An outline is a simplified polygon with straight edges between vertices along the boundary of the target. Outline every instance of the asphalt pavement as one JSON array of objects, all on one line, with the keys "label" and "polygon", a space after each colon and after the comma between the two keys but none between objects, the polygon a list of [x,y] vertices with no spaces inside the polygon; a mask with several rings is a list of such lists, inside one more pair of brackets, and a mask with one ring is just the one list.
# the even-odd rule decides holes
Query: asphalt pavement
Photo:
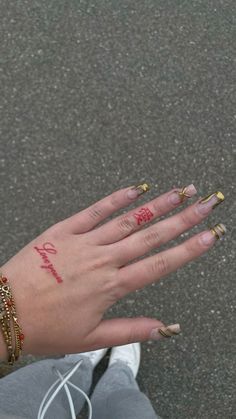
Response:
[{"label": "asphalt pavement", "polygon": [[[163,419],[230,419],[236,417],[235,374],[236,369],[235,266],[235,153],[236,103],[235,86],[236,4],[234,0],[137,0],[117,1],[0,0],[0,149],[1,231],[0,250],[2,264],[41,232],[55,222],[81,210],[116,189],[146,181],[152,185],[151,191],[140,200],[145,202],[173,187],[194,183],[200,197],[220,189],[225,195],[225,202],[214,211],[207,220],[179,238],[176,242],[217,222],[223,222],[227,228],[227,235],[210,252],[157,283],[130,295],[113,307],[110,316],[152,316],[167,323],[181,323],[182,335],[158,343],[149,342],[142,345],[142,361],[138,378],[139,386],[151,400],[155,409]],[[34,361],[34,357],[27,357],[20,365]],[[2,375],[7,372],[1,365]]]}]

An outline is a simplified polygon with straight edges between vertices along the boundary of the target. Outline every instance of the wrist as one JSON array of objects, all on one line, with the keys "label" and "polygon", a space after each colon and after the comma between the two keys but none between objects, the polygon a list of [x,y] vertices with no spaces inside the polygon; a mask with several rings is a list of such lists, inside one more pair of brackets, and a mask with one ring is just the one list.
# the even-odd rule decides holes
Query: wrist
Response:
[{"label": "wrist", "polygon": [[5,362],[7,362],[8,358],[8,353],[7,349],[6,344],[3,337],[2,330],[0,330],[0,361]]},{"label": "wrist", "polygon": [[[18,315],[15,304],[14,294],[12,294],[12,289],[11,284],[6,274],[1,271],[0,274],[0,360],[4,361],[8,361],[12,365],[16,361],[17,361],[21,354],[24,337],[24,335],[19,324]],[[4,266],[3,271],[5,272]]]}]

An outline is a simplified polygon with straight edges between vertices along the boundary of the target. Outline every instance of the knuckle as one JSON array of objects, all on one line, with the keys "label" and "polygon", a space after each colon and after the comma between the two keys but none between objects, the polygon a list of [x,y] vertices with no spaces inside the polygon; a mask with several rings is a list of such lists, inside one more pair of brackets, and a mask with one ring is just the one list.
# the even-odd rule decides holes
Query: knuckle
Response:
[{"label": "knuckle", "polygon": [[114,284],[110,290],[110,291],[109,295],[110,305],[116,304],[115,303],[121,299],[123,295],[121,291],[122,290],[119,290],[116,286],[115,288]]},{"label": "knuckle", "polygon": [[182,211],[182,213],[181,211],[179,215],[180,217],[181,223],[183,224],[184,228],[189,228],[194,225],[194,222],[192,214],[188,211]]},{"label": "knuckle", "polygon": [[92,206],[88,209],[88,213],[91,219],[95,220],[100,219],[102,218],[103,212],[100,206],[101,205],[96,204]]},{"label": "knuckle", "polygon": [[155,258],[151,265],[150,270],[151,268],[151,273],[153,276],[153,274],[157,277],[161,277],[166,275],[168,272],[168,263],[166,257],[165,257],[161,254],[156,257]]},{"label": "knuckle", "polygon": [[152,249],[152,248],[157,246],[161,244],[161,240],[160,233],[157,231],[159,230],[152,230],[145,234],[143,240],[145,245],[147,249]]},{"label": "knuckle", "polygon": [[191,239],[186,241],[184,245],[185,245],[185,250],[186,254],[191,256],[195,255],[195,254],[199,248],[199,242],[198,242],[193,238]]},{"label": "knuckle", "polygon": [[147,339],[148,335],[147,331],[150,324],[150,318],[145,317],[141,316],[143,317],[136,317],[130,327],[127,338],[127,343],[131,343],[139,341],[139,342],[143,341]]},{"label": "knuckle", "polygon": [[165,212],[166,208],[166,206],[162,200],[158,198],[157,200],[153,202],[153,208],[154,208],[157,215],[161,215]]},{"label": "knuckle", "polygon": [[114,304],[116,302],[120,299],[123,294],[122,293],[122,286],[120,285],[119,284],[116,273],[114,271],[114,273],[107,277],[103,285],[103,290],[104,294],[109,296],[109,301],[110,305]]},{"label": "knuckle", "polygon": [[95,271],[101,269],[107,268],[111,263],[111,258],[109,254],[109,252],[106,253],[106,254],[95,257],[90,261],[90,269],[91,271]]},{"label": "knuckle", "polygon": [[135,225],[133,221],[127,216],[122,216],[118,221],[118,227],[121,232],[126,234],[129,233],[133,233],[131,232],[135,231]]},{"label": "knuckle", "polygon": [[51,237],[53,237],[53,239],[59,239],[65,234],[64,231],[64,223],[65,222],[61,221],[48,228],[47,232],[50,233]]},{"label": "knuckle", "polygon": [[128,333],[127,338],[127,344],[130,344],[137,341],[137,335],[140,334],[138,330],[134,327],[133,328],[131,327]]},{"label": "knuckle", "polygon": [[113,207],[117,208],[117,206],[118,208],[120,204],[120,200],[118,196],[117,192],[114,192],[111,194],[110,201]]}]

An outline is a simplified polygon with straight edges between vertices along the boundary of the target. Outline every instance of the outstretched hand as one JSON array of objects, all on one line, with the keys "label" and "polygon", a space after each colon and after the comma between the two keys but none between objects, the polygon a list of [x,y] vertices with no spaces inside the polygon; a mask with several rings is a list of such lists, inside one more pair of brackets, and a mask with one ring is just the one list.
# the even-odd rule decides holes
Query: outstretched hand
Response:
[{"label": "outstretched hand", "polygon": [[[149,318],[117,318],[109,320],[102,319],[106,310],[127,294],[143,287],[174,271],[207,251],[224,232],[224,227],[221,223],[214,229],[197,234],[176,246],[140,260],[138,258],[175,238],[207,217],[214,206],[223,200],[222,194],[216,192],[202,202],[198,201],[176,214],[148,226],[150,222],[170,212],[196,193],[195,187],[191,185],[183,189],[174,189],[135,209],[102,224],[107,218],[121,208],[126,207],[136,200],[141,193],[148,189],[145,184],[135,188],[126,188],[116,191],[88,208],[52,226],[31,242],[2,267],[2,272],[9,280],[15,302],[19,322],[25,336],[23,354],[48,355],[80,352],[162,337],[158,330],[164,326],[161,321]],[[128,198],[128,192],[134,197]]]}]

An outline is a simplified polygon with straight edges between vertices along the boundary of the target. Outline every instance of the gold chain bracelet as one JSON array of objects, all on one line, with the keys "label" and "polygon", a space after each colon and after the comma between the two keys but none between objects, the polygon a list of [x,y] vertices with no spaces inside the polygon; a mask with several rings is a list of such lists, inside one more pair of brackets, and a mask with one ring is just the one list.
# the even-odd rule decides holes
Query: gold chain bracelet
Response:
[{"label": "gold chain bracelet", "polygon": [[[23,334],[17,318],[15,304],[10,287],[9,283],[7,278],[0,273],[0,324],[2,329],[3,337],[5,341],[7,347],[8,353],[8,362],[11,366],[18,359],[21,354],[24,337],[24,334]],[[14,341],[14,350],[13,347],[13,342],[12,331],[13,329]]]}]

